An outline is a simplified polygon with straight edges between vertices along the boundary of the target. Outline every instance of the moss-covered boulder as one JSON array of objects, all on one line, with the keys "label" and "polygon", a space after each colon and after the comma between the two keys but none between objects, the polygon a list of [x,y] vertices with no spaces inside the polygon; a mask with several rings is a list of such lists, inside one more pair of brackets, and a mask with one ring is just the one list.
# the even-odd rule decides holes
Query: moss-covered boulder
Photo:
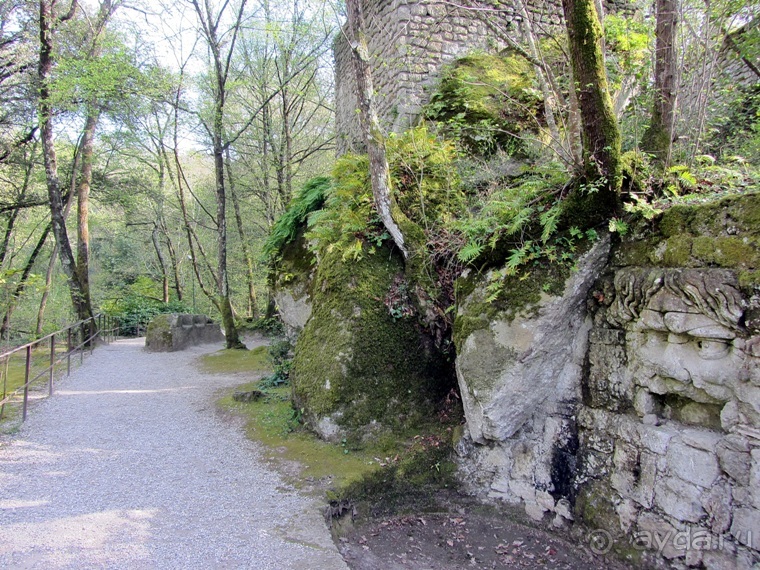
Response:
[{"label": "moss-covered boulder", "polygon": [[535,74],[530,63],[520,55],[509,53],[505,55],[497,54],[475,53],[458,59],[442,71],[439,87],[432,97],[425,110],[427,118],[441,123],[447,131],[458,137],[470,152],[487,155],[500,150],[519,156],[525,154],[527,148],[523,138],[529,133],[534,139],[542,123],[543,107],[539,91],[535,89]]},{"label": "moss-covered boulder", "polygon": [[344,261],[338,252],[326,252],[320,259],[312,285],[313,297],[312,315],[298,338],[291,376],[295,403],[311,426],[325,439],[359,438],[371,431],[380,429],[403,430],[428,418],[443,386],[439,385],[433,348],[419,331],[411,312],[403,309],[404,285],[402,260],[383,247],[377,252],[355,261]]}]

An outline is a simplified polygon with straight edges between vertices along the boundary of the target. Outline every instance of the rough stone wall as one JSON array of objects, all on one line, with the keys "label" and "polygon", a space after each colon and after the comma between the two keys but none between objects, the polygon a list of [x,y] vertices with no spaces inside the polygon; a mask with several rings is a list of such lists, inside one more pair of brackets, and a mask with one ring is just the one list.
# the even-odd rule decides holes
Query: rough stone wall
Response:
[{"label": "rough stone wall", "polygon": [[[427,103],[444,65],[473,50],[498,51],[507,45],[485,20],[482,12],[457,8],[452,3],[436,0],[363,0],[378,115],[384,131],[399,133],[418,123],[423,105]],[[336,125],[338,155],[364,149],[358,117],[352,56],[345,34],[338,34],[334,44],[336,84]],[[525,0],[525,5],[534,30],[544,34],[561,32],[563,21],[561,3],[557,0]],[[720,72],[720,77],[735,85],[751,85],[757,81],[756,75],[732,50],[723,47],[716,67]],[[508,33],[511,40],[524,44],[524,22],[517,3],[505,2],[500,8],[499,16],[489,15],[502,32]],[[631,12],[632,6],[622,0],[603,0],[606,13]],[[680,95],[687,109],[694,97],[685,92]]]},{"label": "rough stone wall", "polygon": [[[372,0],[364,2],[364,7],[378,115],[385,131],[400,132],[415,125],[444,64],[470,51],[498,49],[503,45],[476,12],[458,9],[450,3],[434,0]],[[336,129],[339,134],[338,154],[363,148],[356,109],[355,79],[351,51],[344,35],[338,35],[334,45],[336,80]],[[528,0],[527,5],[535,22],[543,26],[558,25],[561,21],[560,3],[550,0]],[[519,40],[519,18],[515,5],[506,4],[501,15],[503,26]]]},{"label": "rough stone wall", "polygon": [[[559,527],[574,525],[588,546],[603,552],[612,550],[642,566],[677,568],[700,567],[712,569],[755,568],[760,561],[760,273],[760,194],[750,194],[709,205],[671,208],[653,228],[613,248],[611,258],[590,287],[581,313],[568,312],[575,324],[552,318],[552,306],[577,304],[577,289],[567,286],[560,297],[543,296],[540,302],[516,315],[494,312],[464,340],[458,372],[467,418],[467,433],[457,446],[464,477],[471,491],[491,500],[520,506],[531,519]],[[490,381],[467,370],[467,361],[483,363]],[[522,404],[520,416],[501,417],[515,401]],[[478,288],[461,305],[467,313]],[[494,358],[498,344],[510,358]],[[544,366],[528,366],[537,354]],[[569,347],[565,352],[550,349],[564,343]],[[553,386],[545,380],[547,375],[557,378]],[[514,333],[503,335],[506,326]]]}]

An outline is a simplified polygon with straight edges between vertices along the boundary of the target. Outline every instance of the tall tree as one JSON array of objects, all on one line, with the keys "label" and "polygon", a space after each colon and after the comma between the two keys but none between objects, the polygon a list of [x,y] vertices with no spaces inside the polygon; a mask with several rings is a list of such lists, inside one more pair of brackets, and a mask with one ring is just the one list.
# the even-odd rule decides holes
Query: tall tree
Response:
[{"label": "tall tree", "polygon": [[658,161],[666,165],[670,159],[674,128],[677,87],[676,48],[676,39],[678,20],[678,0],[656,0],[655,67],[653,98],[653,107],[649,125],[643,136],[641,144],[642,149],[654,155]]},{"label": "tall tree", "polygon": [[220,311],[225,332],[227,348],[245,348],[239,337],[231,304],[227,260],[227,236],[225,170],[224,153],[230,143],[225,138],[225,108],[230,70],[236,43],[242,26],[246,0],[241,0],[231,26],[225,30],[220,27],[229,3],[225,1],[219,11],[215,13],[212,8],[210,0],[192,0],[201,30],[211,57],[212,69],[212,116],[206,128],[211,139],[214,163],[216,194],[217,262],[216,289],[217,293],[217,304]]},{"label": "tall tree", "polygon": [[[96,131],[101,113],[100,103],[93,89],[84,104],[85,122],[81,141],[81,176],[77,193],[77,272],[85,303],[91,306],[90,285],[90,255],[89,212],[90,192],[92,181],[93,153]],[[92,61],[97,60],[102,54],[102,43],[107,23],[121,3],[121,0],[103,0],[100,5],[97,16],[93,25],[86,36],[86,43],[88,47],[87,60]]]},{"label": "tall tree", "polygon": [[356,78],[357,94],[362,128],[369,158],[370,177],[375,205],[383,223],[398,248],[406,259],[410,255],[402,232],[393,217],[392,212],[391,180],[383,133],[379,123],[373,99],[374,92],[367,40],[365,32],[366,28],[360,0],[346,0],[349,39],[353,55]]},{"label": "tall tree", "polygon": [[562,0],[569,42],[573,75],[581,113],[584,175],[591,180],[601,182],[594,198],[599,209],[611,213],[620,209],[619,191],[622,183],[622,169],[620,160],[621,138],[609,91],[605,69],[602,40],[603,36],[601,24],[594,0]]},{"label": "tall tree", "polygon": [[39,39],[40,43],[38,69],[39,92],[38,105],[38,118],[40,127],[42,147],[51,217],[52,230],[58,247],[61,265],[67,278],[72,304],[79,320],[92,318],[92,309],[80,280],[75,259],[68,236],[65,217],[54,140],[52,95],[50,86],[54,63],[54,37],[57,26],[73,17],[78,7],[78,0],[72,0],[68,11],[64,14],[58,14],[56,8],[57,0],[39,0]]}]

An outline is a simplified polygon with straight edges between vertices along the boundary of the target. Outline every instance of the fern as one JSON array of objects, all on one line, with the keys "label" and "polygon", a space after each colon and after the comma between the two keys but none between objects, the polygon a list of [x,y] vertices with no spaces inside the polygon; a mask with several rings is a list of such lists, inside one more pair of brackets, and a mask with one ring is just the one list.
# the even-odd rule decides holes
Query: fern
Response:
[{"label": "fern", "polygon": [[541,239],[544,245],[556,231],[562,211],[560,204],[557,204],[542,214],[539,219],[540,223],[543,228]]},{"label": "fern", "polygon": [[511,251],[506,264],[506,269],[509,275],[514,275],[518,267],[524,264],[528,259],[529,253],[533,245],[533,242],[529,240],[521,247]]},{"label": "fern", "polygon": [[332,182],[326,177],[317,177],[306,182],[299,192],[293,199],[289,207],[274,224],[264,245],[262,251],[264,258],[271,263],[284,246],[295,238],[299,227],[304,223],[309,215],[323,207]]},{"label": "fern", "polygon": [[469,242],[458,252],[457,257],[460,261],[464,263],[468,263],[476,259],[481,254],[484,249],[483,243],[474,242]]}]

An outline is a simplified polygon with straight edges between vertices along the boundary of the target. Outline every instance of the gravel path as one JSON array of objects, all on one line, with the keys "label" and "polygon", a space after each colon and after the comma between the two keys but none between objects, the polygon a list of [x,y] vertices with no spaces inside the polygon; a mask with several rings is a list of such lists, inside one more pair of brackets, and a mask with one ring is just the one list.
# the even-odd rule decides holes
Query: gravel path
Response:
[{"label": "gravel path", "polygon": [[55,396],[33,407],[25,426],[0,449],[0,568],[78,569],[83,568],[144,569],[278,569],[328,570],[347,569],[330,538],[316,502],[289,487],[262,460],[254,444],[245,439],[240,430],[214,416],[214,391],[241,382],[232,376],[199,374],[194,363],[199,355],[219,347],[198,347],[178,353],[145,353],[140,340],[127,340],[98,348],[70,378],[61,382]]}]

